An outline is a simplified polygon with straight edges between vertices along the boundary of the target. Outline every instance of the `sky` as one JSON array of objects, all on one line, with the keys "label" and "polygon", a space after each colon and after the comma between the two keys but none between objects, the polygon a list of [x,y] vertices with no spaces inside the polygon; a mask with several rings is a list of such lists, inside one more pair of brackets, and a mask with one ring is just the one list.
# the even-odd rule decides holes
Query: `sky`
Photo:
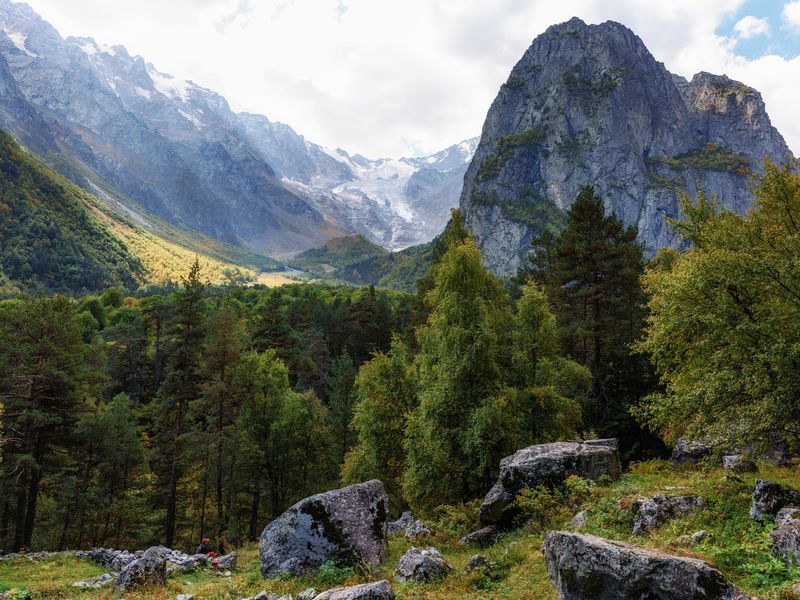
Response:
[{"label": "sky", "polygon": [[500,86],[534,38],[552,24],[577,16],[590,24],[616,19],[635,31],[657,59],[672,72],[688,77],[699,71],[726,74],[761,91],[773,124],[781,131],[795,155],[800,155],[800,0],[412,0],[68,0],[27,0],[29,4],[64,35],[91,36],[101,43],[125,46],[161,70],[222,93],[235,109],[265,114],[270,120],[285,122],[311,141],[371,157],[425,155],[479,134],[487,111]]}]

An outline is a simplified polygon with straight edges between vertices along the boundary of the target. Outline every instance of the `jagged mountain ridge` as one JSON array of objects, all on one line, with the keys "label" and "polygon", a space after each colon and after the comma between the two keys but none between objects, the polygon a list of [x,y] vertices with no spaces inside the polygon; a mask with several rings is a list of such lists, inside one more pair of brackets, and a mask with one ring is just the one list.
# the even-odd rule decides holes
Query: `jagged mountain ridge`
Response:
[{"label": "jagged mountain ridge", "polygon": [[[65,176],[146,224],[148,212],[173,224],[194,229],[228,243],[275,256],[290,255],[344,235],[358,232],[391,249],[426,241],[443,229],[450,207],[455,205],[474,144],[466,145],[469,155],[460,156],[459,164],[423,159],[376,161],[329,150],[305,140],[286,125],[270,122],[266,117],[233,112],[223,97],[190,81],[173,78],[119,46],[104,46],[89,38],[64,38],[25,4],[0,0],[0,125]],[[416,161],[418,166],[406,173],[406,166]],[[404,168],[385,169],[387,162]]]},{"label": "jagged mountain ridge", "polygon": [[478,149],[466,175],[460,201],[466,224],[474,234],[490,269],[499,274],[514,274],[528,254],[531,238],[559,219],[583,185],[592,184],[604,198],[607,207],[628,224],[638,226],[640,239],[649,251],[679,243],[663,217],[678,217],[678,192],[715,194],[726,207],[743,213],[753,200],[748,188],[748,171],[758,171],[765,156],[780,164],[793,157],[781,135],[772,126],[759,92],[724,76],[699,73],[690,81],[667,72],[632,31],[615,21],[591,26],[576,18],[551,28],[536,38],[509,76],[488,112]]}]

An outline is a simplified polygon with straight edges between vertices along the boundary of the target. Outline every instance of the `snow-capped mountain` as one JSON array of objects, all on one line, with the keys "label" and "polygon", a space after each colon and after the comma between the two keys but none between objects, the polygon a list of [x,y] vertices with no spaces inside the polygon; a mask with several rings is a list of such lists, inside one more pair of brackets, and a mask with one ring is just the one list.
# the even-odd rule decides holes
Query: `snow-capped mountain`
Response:
[{"label": "snow-capped mountain", "polygon": [[429,241],[441,232],[449,218],[451,208],[456,207],[464,176],[478,143],[478,138],[471,138],[427,157],[370,159],[357,154],[352,156],[342,149],[329,149],[306,140],[287,125],[271,122],[264,116],[242,113],[238,116],[249,139],[290,188],[300,195],[311,198],[321,212],[339,220],[371,240],[393,250]]},{"label": "snow-capped mountain", "polygon": [[339,150],[332,151],[305,140],[286,125],[271,122],[264,116],[233,112],[224,97],[194,83],[165,74],[139,56],[131,56],[123,46],[105,46],[89,38],[64,38],[26,4],[0,0],[0,128],[6,129],[63,174],[104,199],[123,203],[125,212],[151,213],[171,223],[200,231],[221,240],[275,256],[290,255],[339,236],[358,232],[392,249],[430,240],[445,225],[450,208],[457,205],[462,179],[476,144],[471,140],[427,158],[374,161]]}]

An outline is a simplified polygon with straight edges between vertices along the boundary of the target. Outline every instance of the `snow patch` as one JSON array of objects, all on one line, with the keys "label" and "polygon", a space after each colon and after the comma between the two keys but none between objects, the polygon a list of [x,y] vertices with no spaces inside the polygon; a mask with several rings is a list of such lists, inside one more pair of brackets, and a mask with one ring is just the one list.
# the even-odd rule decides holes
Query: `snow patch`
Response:
[{"label": "snow patch", "polygon": [[156,90],[163,95],[174,100],[179,100],[183,102],[188,102],[189,93],[193,85],[191,82],[184,80],[175,78],[169,75],[161,73],[152,68],[148,68],[148,73]]},{"label": "snow patch", "polygon": [[197,117],[180,109],[178,111],[185,119],[194,124],[197,129],[201,128],[203,124]]},{"label": "snow patch", "polygon": [[15,46],[19,50],[31,57],[36,58],[39,56],[32,52],[27,48],[25,44],[27,39],[27,35],[21,32],[10,31],[4,27],[4,31],[9,38]]},{"label": "snow patch", "polygon": [[135,88],[135,93],[139,96],[148,100],[152,99],[152,92],[137,86]]}]

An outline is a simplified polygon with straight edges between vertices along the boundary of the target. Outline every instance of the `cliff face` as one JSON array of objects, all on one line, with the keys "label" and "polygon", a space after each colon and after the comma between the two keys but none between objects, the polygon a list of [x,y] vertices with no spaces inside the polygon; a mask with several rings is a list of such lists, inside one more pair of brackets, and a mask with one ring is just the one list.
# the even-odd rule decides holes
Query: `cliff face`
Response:
[{"label": "cliff face", "polygon": [[748,189],[748,173],[760,170],[765,156],[780,164],[793,157],[781,135],[772,127],[759,92],[724,76],[699,73],[689,81],[667,72],[632,31],[614,21],[588,26],[577,18],[549,29],[536,39],[512,71],[487,114],[479,147],[466,175],[460,202],[467,225],[474,234],[490,269],[499,274],[513,274],[528,255],[531,238],[560,221],[582,186],[592,184],[605,200],[606,208],[639,229],[639,237],[649,251],[678,243],[663,217],[678,216],[678,191],[695,195],[699,189],[718,196],[724,205],[742,213],[753,200]]}]

